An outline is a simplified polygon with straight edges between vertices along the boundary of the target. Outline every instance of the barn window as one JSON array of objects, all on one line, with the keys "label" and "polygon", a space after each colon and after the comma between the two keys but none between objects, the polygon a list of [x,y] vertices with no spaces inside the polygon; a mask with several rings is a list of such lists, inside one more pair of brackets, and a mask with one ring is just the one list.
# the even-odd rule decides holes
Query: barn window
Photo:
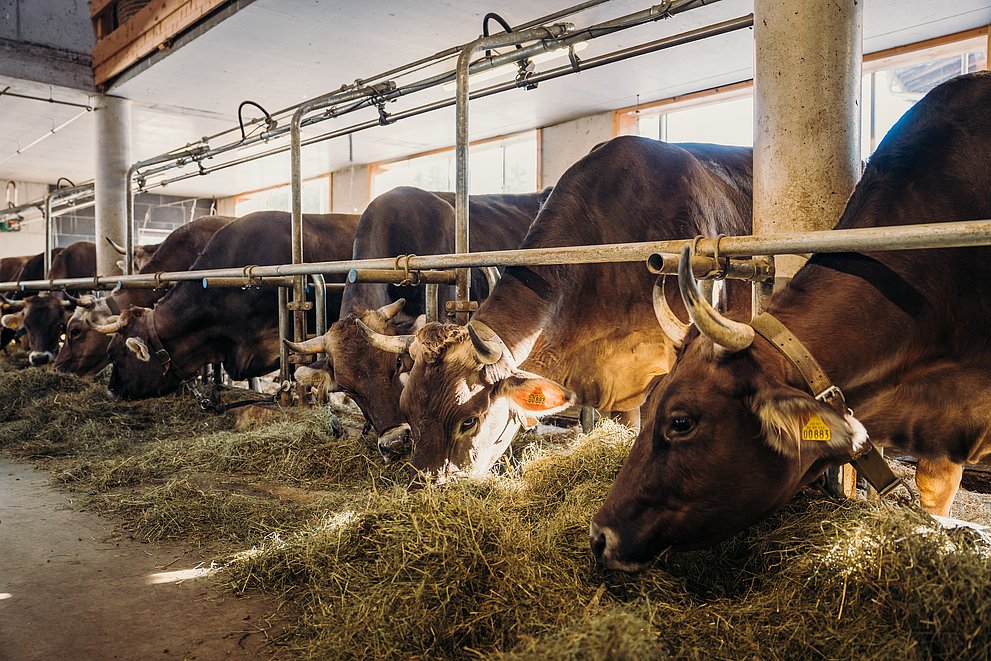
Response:
[{"label": "barn window", "polygon": [[[470,194],[513,193],[531,192],[539,188],[538,173],[538,132],[534,130],[473,144],[470,150]],[[454,149],[450,148],[396,161],[376,164],[371,171],[371,194],[373,198],[398,186],[408,185],[428,190],[455,191],[455,162]]]},{"label": "barn window", "polygon": [[[268,210],[291,211],[291,187],[288,183],[274,187],[240,195],[235,199],[235,215],[239,216],[258,211]],[[324,175],[303,182],[302,195],[302,209],[304,213],[330,213],[330,176]]]}]

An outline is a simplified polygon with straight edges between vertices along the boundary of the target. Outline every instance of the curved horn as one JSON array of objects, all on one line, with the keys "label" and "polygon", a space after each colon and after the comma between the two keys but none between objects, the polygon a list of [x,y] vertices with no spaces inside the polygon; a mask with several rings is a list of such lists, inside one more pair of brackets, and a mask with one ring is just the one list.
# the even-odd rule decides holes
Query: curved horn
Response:
[{"label": "curved horn", "polygon": [[395,302],[382,306],[376,311],[383,316],[386,321],[391,319],[402,310],[406,302],[406,298],[398,298]]},{"label": "curved horn", "polygon": [[4,297],[4,301],[5,309],[8,311],[16,312],[24,309],[27,303],[23,300],[11,300]]},{"label": "curved horn", "polygon": [[730,352],[740,351],[748,347],[754,341],[755,331],[750,325],[734,321],[721,315],[704,299],[692,274],[690,264],[691,248],[687,245],[683,248],[679,265],[679,285],[682,297],[691,319],[701,333],[707,337],[717,345]]},{"label": "curved horn", "polygon": [[293,352],[299,354],[311,354],[326,353],[326,343],[323,335],[310,339],[300,343],[294,342],[287,339],[283,339],[283,343]]},{"label": "curved horn", "polygon": [[485,340],[480,337],[474,327],[469,323],[467,327],[468,333],[476,353],[477,359],[483,364],[493,364],[499,361],[503,354],[504,347],[498,339],[489,340]]},{"label": "curved horn", "polygon": [[110,245],[122,256],[126,254],[126,249],[122,246],[117,243],[108,236],[105,236],[105,238]]},{"label": "curved horn", "polygon": [[112,334],[117,332],[127,326],[129,320],[122,318],[122,315],[115,315],[108,318],[108,323],[104,324],[91,324],[92,328],[97,331],[104,334]]},{"label": "curved horn", "polygon": [[371,329],[358,318],[355,322],[359,329],[371,345],[381,350],[392,353],[400,354],[408,350],[416,337],[413,335],[402,335],[392,336],[379,333]]},{"label": "curved horn", "polygon": [[95,307],[95,301],[90,297],[84,295],[83,297],[76,297],[66,290],[62,293],[68,301],[74,305],[79,307],[90,308]]},{"label": "curved horn", "polygon": [[488,285],[489,294],[490,296],[501,276],[498,268],[491,266],[487,267],[481,267]]},{"label": "curved horn", "polygon": [[658,322],[664,333],[677,347],[681,346],[690,327],[690,324],[686,324],[680,320],[668,304],[665,295],[665,288],[666,276],[661,275],[656,279],[653,289],[653,308]]}]

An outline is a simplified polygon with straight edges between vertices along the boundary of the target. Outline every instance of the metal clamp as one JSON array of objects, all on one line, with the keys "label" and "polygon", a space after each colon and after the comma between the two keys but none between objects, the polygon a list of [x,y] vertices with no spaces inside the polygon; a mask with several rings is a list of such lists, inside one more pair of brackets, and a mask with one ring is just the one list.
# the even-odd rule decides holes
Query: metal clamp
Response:
[{"label": "metal clamp", "polygon": [[260,277],[254,275],[253,271],[259,266],[254,264],[243,267],[242,274],[249,283],[245,288],[249,286],[260,287],[262,282]]},{"label": "metal clamp", "polygon": [[710,272],[707,277],[716,280],[722,280],[726,278],[727,272],[729,265],[729,257],[724,257],[722,261],[720,260],[719,249],[720,242],[726,235],[721,233],[715,237],[715,241],[713,258],[716,264],[716,269]]},{"label": "metal clamp", "polygon": [[405,271],[404,279],[397,286],[407,286],[417,284],[417,278],[415,273],[411,273],[410,268],[410,260],[417,255],[414,254],[410,254],[406,255],[400,255],[395,258],[395,269]]}]

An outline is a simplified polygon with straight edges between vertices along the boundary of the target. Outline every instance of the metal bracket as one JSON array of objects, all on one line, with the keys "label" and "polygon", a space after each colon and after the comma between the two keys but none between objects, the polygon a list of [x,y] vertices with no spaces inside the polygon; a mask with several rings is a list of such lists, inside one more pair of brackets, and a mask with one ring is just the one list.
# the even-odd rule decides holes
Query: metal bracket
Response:
[{"label": "metal bracket", "polygon": [[297,302],[291,301],[287,303],[287,309],[290,311],[308,311],[313,309],[314,307],[313,303],[308,301],[302,302]]},{"label": "metal bracket", "polygon": [[469,300],[465,302],[455,301],[446,301],[445,308],[446,312],[451,313],[467,312],[470,313],[475,311],[478,307],[478,302]]}]

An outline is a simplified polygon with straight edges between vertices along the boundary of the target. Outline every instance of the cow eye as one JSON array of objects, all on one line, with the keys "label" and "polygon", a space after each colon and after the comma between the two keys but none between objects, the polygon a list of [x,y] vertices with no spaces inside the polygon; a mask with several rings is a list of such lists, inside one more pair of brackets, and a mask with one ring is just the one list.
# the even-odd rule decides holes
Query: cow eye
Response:
[{"label": "cow eye", "polygon": [[69,335],[71,338],[75,338],[79,336],[81,332],[82,331],[78,328],[74,328],[70,330]]},{"label": "cow eye", "polygon": [[695,427],[695,422],[691,417],[684,415],[677,415],[672,417],[670,423],[670,428],[673,433],[679,435],[683,435],[689,433]]},{"label": "cow eye", "polygon": [[478,418],[474,416],[462,420],[460,427],[461,434],[469,431],[476,426],[478,422]]}]

